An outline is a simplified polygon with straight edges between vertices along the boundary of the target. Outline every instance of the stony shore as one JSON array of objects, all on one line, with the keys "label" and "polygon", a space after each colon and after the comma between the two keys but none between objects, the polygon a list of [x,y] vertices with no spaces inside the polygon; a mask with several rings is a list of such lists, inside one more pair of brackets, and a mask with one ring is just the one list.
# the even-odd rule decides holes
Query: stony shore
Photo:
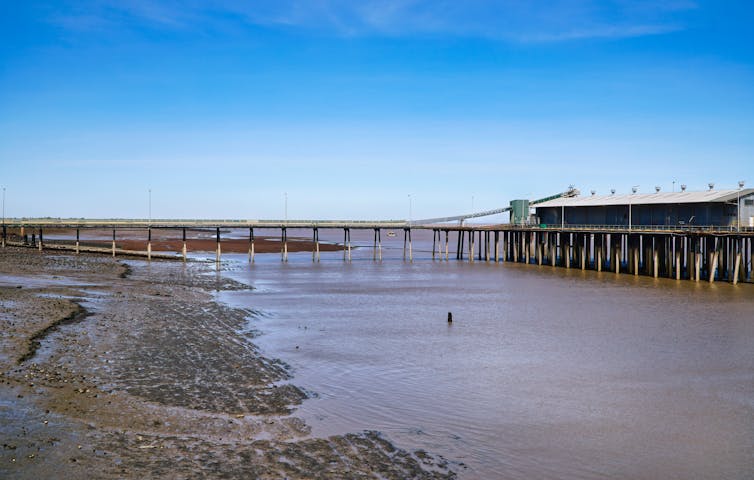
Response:
[{"label": "stony shore", "polygon": [[125,261],[104,256],[82,256],[9,247],[0,250],[0,396],[0,478],[246,478],[279,479],[341,478],[434,479],[456,478],[445,460],[422,451],[408,452],[397,448],[375,431],[324,438],[310,438],[308,426],[295,416],[295,408],[308,394],[297,387],[285,363],[261,356],[253,343],[255,312],[230,308],[215,301],[213,291],[249,288],[215,273],[214,268],[202,263]]}]

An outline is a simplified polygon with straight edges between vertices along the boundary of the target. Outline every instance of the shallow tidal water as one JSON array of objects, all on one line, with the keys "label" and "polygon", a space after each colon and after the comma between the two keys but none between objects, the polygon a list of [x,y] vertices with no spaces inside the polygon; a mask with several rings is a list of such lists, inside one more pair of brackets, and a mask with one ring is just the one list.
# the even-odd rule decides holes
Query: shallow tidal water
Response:
[{"label": "shallow tidal water", "polygon": [[[286,361],[293,369],[293,383],[314,394],[296,410],[318,436],[377,429],[402,448],[427,450],[449,459],[461,478],[561,479],[616,478],[646,479],[665,478],[751,478],[754,471],[754,285],[709,284],[504,263],[432,261],[431,239],[414,239],[414,263],[402,262],[402,239],[385,240],[384,262],[372,262],[372,248],[354,249],[352,263],[343,263],[341,253],[323,253],[321,263],[313,264],[309,253],[291,254],[286,264],[276,255],[258,255],[252,267],[243,255],[227,255],[228,275],[256,288],[250,292],[220,292],[220,300],[262,312],[252,325],[262,333],[255,341],[265,355]],[[453,324],[447,324],[447,312],[453,312]],[[360,238],[362,244],[371,244],[371,238]]]}]

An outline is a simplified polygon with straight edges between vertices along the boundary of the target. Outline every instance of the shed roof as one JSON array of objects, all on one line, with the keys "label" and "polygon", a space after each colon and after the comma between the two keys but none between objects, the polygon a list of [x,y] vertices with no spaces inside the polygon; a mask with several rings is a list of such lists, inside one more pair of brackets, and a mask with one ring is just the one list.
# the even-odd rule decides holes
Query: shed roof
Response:
[{"label": "shed roof", "polygon": [[670,192],[623,194],[599,195],[568,197],[559,198],[533,205],[534,208],[547,207],[576,207],[599,206],[630,205],[671,204],[702,203],[722,203],[731,201],[735,202],[738,197],[744,197],[754,194],[754,188],[738,190],[734,189],[726,190],[713,190],[690,192]]}]

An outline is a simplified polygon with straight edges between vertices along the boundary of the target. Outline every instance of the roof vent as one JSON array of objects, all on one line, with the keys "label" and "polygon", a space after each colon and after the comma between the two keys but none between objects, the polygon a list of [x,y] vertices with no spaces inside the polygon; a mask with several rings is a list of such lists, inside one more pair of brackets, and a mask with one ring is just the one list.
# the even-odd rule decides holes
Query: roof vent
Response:
[{"label": "roof vent", "polygon": [[616,189],[615,191],[615,189],[611,189],[611,194],[615,194]]},{"label": "roof vent", "polygon": [[685,192],[685,191],[687,187],[687,185],[686,184],[682,184],[681,187],[681,191],[684,192]]},{"label": "roof vent", "polygon": [[594,196],[596,194],[596,190],[592,189],[591,191],[591,195]]},{"label": "roof vent", "polygon": [[656,193],[659,193],[661,189],[661,187],[659,186],[655,186]]},{"label": "roof vent", "polygon": [[711,183],[708,183],[709,190],[713,190],[715,184],[713,182],[709,182]]}]

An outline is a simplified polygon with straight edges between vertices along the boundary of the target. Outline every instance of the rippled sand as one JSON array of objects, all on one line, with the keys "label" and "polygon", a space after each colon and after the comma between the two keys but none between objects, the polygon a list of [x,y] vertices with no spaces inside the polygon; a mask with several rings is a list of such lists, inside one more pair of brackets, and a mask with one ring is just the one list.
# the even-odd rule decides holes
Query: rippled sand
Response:
[{"label": "rippled sand", "polygon": [[230,308],[214,301],[213,291],[248,288],[221,276],[204,264],[194,263],[131,261],[127,264],[105,257],[52,254],[10,247],[0,250],[0,377],[0,478],[177,478],[198,477],[255,478],[455,478],[446,460],[422,451],[410,452],[395,448],[390,441],[374,431],[311,439],[308,426],[290,413],[308,395],[294,384],[285,363],[261,356],[251,340],[255,337],[252,311]]}]

